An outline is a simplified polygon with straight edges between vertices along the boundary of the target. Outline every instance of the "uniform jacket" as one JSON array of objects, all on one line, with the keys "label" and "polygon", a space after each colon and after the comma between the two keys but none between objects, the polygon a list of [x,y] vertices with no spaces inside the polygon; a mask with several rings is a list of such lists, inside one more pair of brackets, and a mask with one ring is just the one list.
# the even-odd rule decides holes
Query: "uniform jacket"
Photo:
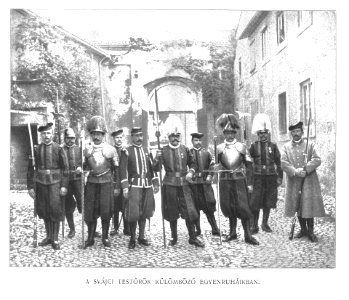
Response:
[{"label": "uniform jacket", "polygon": [[252,160],[246,145],[234,139],[234,141],[230,143],[226,142],[218,145],[217,148],[218,164],[219,162],[223,170],[231,170],[234,172],[222,172],[220,179],[223,180],[236,180],[247,179],[247,184],[250,185],[252,184]]},{"label": "uniform jacket", "polygon": [[147,152],[142,146],[131,145],[125,151],[121,152],[120,169],[120,175],[121,185],[123,189],[128,188],[132,185],[132,187],[140,187],[151,188],[154,181],[158,180],[155,174],[153,167],[153,160],[152,155]]},{"label": "uniform jacket", "polygon": [[[295,169],[304,167],[304,156],[306,145],[306,141],[302,140],[298,143],[291,141],[287,143],[282,147],[281,156],[281,166],[286,174],[285,212],[285,216],[289,217],[293,217],[297,209],[297,200],[302,178],[298,177],[295,177]],[[319,181],[316,170],[321,164],[321,160],[317,153],[314,143],[309,142],[307,160],[305,168],[307,175],[304,182],[299,212],[300,212],[299,216],[306,218],[320,217],[324,215],[324,210]]]},{"label": "uniform jacket", "polygon": [[250,155],[253,160],[253,173],[259,175],[277,175],[281,180],[283,176],[283,172],[281,168],[281,156],[278,148],[276,144],[268,141],[265,142],[257,141],[251,145],[250,150]]},{"label": "uniform jacket", "polygon": [[[178,186],[189,185],[185,178],[188,172],[188,170],[194,174],[197,169],[197,166],[194,158],[188,147],[184,146],[186,145],[179,144],[179,146],[175,148],[169,145],[163,146],[163,152],[162,163],[164,166],[166,172],[163,180],[163,184],[167,185]],[[158,170],[159,164],[156,160],[156,170]]]},{"label": "uniform jacket", "polygon": [[84,155],[86,162],[87,170],[89,170],[89,174],[86,182],[97,183],[103,183],[112,182],[118,176],[119,158],[116,149],[112,146],[106,143],[102,143],[99,145],[91,144],[87,145],[84,151]]},{"label": "uniform jacket", "polygon": [[193,184],[202,184],[206,181],[206,177],[209,175],[213,176],[214,172],[202,172],[205,170],[213,170],[213,165],[214,167],[215,161],[214,156],[207,150],[205,148],[201,148],[197,149],[193,147],[190,151],[197,165],[197,169],[193,176],[192,181],[193,179]]},{"label": "uniform jacket", "polygon": [[75,144],[70,147],[63,143],[62,148],[63,150],[67,159],[68,169],[67,171],[68,175],[69,181],[72,181],[81,180],[81,172],[80,174],[76,174],[76,172],[75,172],[78,167],[82,167],[82,157],[81,148]]},{"label": "uniform jacket", "polygon": [[[42,143],[37,146],[35,150],[35,156],[36,170],[35,181],[44,185],[48,185],[53,184],[60,183],[61,187],[66,187],[67,189],[68,183],[67,171],[68,169],[67,160],[64,152],[61,147],[61,146],[53,142],[48,145]],[[34,188],[34,169],[32,164],[32,160],[30,160],[27,177],[27,183],[28,189]]]},{"label": "uniform jacket", "polygon": [[[121,187],[121,167],[119,167],[117,172],[114,173],[114,180],[115,188],[120,189]],[[124,154],[127,155],[128,155],[128,153],[126,148],[122,146],[120,147],[114,146],[117,152],[118,156],[120,160],[120,165],[121,163],[121,158]]]}]

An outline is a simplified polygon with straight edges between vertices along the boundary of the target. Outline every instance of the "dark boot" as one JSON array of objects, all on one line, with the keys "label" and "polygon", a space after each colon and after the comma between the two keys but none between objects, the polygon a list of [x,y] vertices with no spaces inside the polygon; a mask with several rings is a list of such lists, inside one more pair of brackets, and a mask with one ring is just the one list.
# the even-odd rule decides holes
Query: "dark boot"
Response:
[{"label": "dark boot", "polygon": [[130,239],[128,247],[130,249],[134,249],[136,245],[136,234],[137,222],[131,222],[130,224],[129,222],[131,236]]},{"label": "dark boot", "polygon": [[197,239],[195,231],[195,227],[194,223],[187,219],[186,220],[186,225],[188,230],[189,238],[189,244],[194,245],[198,247],[204,247],[204,245],[201,241]]},{"label": "dark boot", "polygon": [[84,249],[85,249],[94,245],[95,232],[96,230],[97,222],[95,219],[95,221],[88,223],[87,222],[88,232],[88,238],[86,242],[85,241],[85,245]]},{"label": "dark boot", "polygon": [[46,232],[46,237],[37,245],[41,246],[45,246],[48,245],[52,243],[52,236],[51,221],[48,219],[44,219],[45,230]]},{"label": "dark boot", "polygon": [[227,235],[224,241],[225,242],[229,242],[229,241],[237,239],[236,226],[237,228],[237,218],[235,217],[229,217],[229,228],[230,230],[229,235]]},{"label": "dark boot", "polygon": [[59,232],[60,226],[60,222],[52,222],[53,228],[53,237],[52,248],[55,250],[60,250],[60,245],[58,239]]},{"label": "dark boot", "polygon": [[301,238],[305,236],[307,236],[308,232],[306,223],[306,219],[301,217],[298,217],[299,222],[301,229],[295,236],[295,238]]},{"label": "dark boot", "polygon": [[270,213],[270,208],[265,208],[263,210],[263,214],[262,225],[261,227],[263,231],[268,232],[272,232],[272,229],[269,227],[268,222],[269,217]]},{"label": "dark boot", "polygon": [[314,243],[318,242],[318,239],[314,233],[314,218],[307,218],[306,220],[308,228],[308,237],[311,242],[316,242]]},{"label": "dark boot", "polygon": [[169,245],[173,246],[177,243],[178,239],[177,230],[177,220],[173,220],[175,221],[170,221],[170,225],[171,233],[172,240],[170,241]]},{"label": "dark boot", "polygon": [[123,230],[123,234],[129,236],[131,235],[130,228],[129,224],[125,218],[124,216],[123,219],[123,224],[124,228]]},{"label": "dark boot", "polygon": [[[98,230],[97,232],[95,228],[95,230],[94,237],[97,238],[102,238],[102,236],[100,232]],[[96,229],[97,227],[97,222],[96,224]]]},{"label": "dark boot", "polygon": [[117,212],[115,212],[113,216],[114,228],[114,229],[115,230],[111,231],[110,236],[114,236],[118,234],[119,226],[119,213]]},{"label": "dark boot", "polygon": [[211,230],[212,235],[217,236],[221,235],[220,234],[220,232],[218,228],[214,214],[214,213],[209,214],[209,213],[206,214],[207,218],[207,219],[211,227],[212,231]]},{"label": "dark boot", "polygon": [[254,235],[252,234],[257,234],[259,232],[259,228],[258,224],[260,211],[258,209],[258,211],[253,213],[253,216],[251,222],[251,234]]},{"label": "dark boot", "polygon": [[259,245],[259,242],[253,237],[252,237],[250,229],[250,220],[248,219],[243,219],[241,220],[244,231],[245,238],[245,242],[254,245]]},{"label": "dark boot", "polygon": [[108,235],[109,233],[110,220],[102,220],[102,242],[105,247],[110,247],[111,245]]},{"label": "dark boot", "polygon": [[68,225],[70,229],[68,236],[68,238],[73,238],[75,235],[75,226],[74,221],[73,214],[66,214],[66,217]]},{"label": "dark boot", "polygon": [[195,231],[196,236],[200,236],[201,234],[200,219],[200,214],[196,222],[195,223],[196,233]]},{"label": "dark boot", "polygon": [[139,221],[138,219],[139,231],[138,243],[145,246],[149,246],[150,244],[148,240],[146,239],[145,238],[145,233],[146,219],[140,219]]}]

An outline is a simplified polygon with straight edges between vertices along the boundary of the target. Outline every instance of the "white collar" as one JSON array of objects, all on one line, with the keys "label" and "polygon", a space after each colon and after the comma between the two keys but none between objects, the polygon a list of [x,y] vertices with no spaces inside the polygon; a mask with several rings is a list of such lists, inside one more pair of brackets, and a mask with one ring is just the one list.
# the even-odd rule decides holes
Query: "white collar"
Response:
[{"label": "white collar", "polygon": [[168,144],[170,148],[175,149],[179,148],[181,144],[180,143],[176,146],[174,146],[170,143]]},{"label": "white collar", "polygon": [[141,148],[143,146],[141,145],[137,145],[133,143],[132,145],[136,147]]},{"label": "white collar", "polygon": [[46,143],[43,142],[43,144],[45,144],[47,146],[51,145],[53,142],[52,140],[51,142],[46,144]]},{"label": "white collar", "polygon": [[235,139],[231,142],[226,141],[226,140],[225,138],[224,143],[227,145],[232,145],[236,143],[238,141]]}]

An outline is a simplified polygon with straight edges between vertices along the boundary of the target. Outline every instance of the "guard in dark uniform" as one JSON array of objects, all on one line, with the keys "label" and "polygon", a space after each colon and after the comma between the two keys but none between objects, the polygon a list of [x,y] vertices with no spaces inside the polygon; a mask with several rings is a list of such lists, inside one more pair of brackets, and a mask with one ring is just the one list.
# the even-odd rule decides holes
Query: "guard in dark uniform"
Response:
[{"label": "guard in dark uniform", "polygon": [[[114,195],[114,216],[113,214],[114,229],[110,235],[113,236],[117,234],[119,229],[119,212],[121,212],[121,217],[123,220],[123,228],[124,226],[123,233],[125,235],[130,235],[130,230],[129,225],[125,217],[124,211],[125,205],[125,200],[123,196],[123,192],[121,186],[120,175],[113,179],[115,185],[114,189],[117,195]],[[123,129],[119,129],[111,133],[114,140],[114,146],[120,159],[122,155],[122,151],[126,153],[126,149],[123,145],[124,136]]]},{"label": "guard in dark uniform", "polygon": [[88,228],[88,237],[85,243],[85,248],[94,245],[94,240],[97,222],[97,218],[101,217],[102,223],[102,242],[105,247],[111,246],[108,236],[110,221],[114,210],[113,206],[114,202],[114,189],[113,180],[118,174],[119,158],[114,147],[104,142],[104,138],[107,131],[104,119],[99,116],[93,116],[87,124],[87,129],[91,136],[92,140],[92,144],[87,145],[84,151],[84,155],[88,172],[89,170],[85,191],[85,213],[84,218]]},{"label": "guard in dark uniform", "polygon": [[229,234],[224,241],[228,242],[237,238],[236,228],[237,224],[237,218],[241,219],[245,237],[245,242],[254,245],[260,244],[251,234],[250,229],[250,220],[253,215],[249,206],[248,195],[248,190],[252,190],[252,161],[247,148],[245,144],[239,142],[235,139],[236,131],[239,127],[236,117],[232,114],[223,114],[217,119],[217,123],[223,130],[225,138],[224,143],[217,146],[218,165],[214,167],[221,171],[219,188],[221,209],[224,216],[229,218],[229,225],[230,229]]},{"label": "guard in dark uniform", "polygon": [[200,209],[205,213],[212,230],[212,235],[220,235],[219,231],[214,214],[216,210],[216,202],[211,184],[212,182],[213,173],[203,172],[209,170],[213,170],[215,162],[214,156],[207,150],[201,147],[202,143],[201,139],[205,135],[201,133],[191,133],[193,146],[190,150],[196,162],[197,166],[197,170],[194,174],[192,180],[191,187],[193,192],[193,196],[196,207],[198,211],[199,217],[195,224],[196,228],[196,235],[201,235],[200,216]]},{"label": "guard in dark uniform", "polygon": [[192,192],[189,184],[197,168],[195,161],[192,154],[187,147],[180,143],[180,120],[173,119],[172,124],[167,121],[169,144],[163,147],[163,150],[158,150],[155,161],[157,167],[160,159],[162,160],[162,164],[166,172],[163,180],[162,193],[162,211],[164,219],[170,222],[172,239],[170,245],[175,245],[178,239],[177,230],[177,221],[180,216],[185,220],[189,235],[189,243],[199,247],[204,247],[204,244],[196,237],[195,230],[195,224],[198,218],[198,213],[192,196]]},{"label": "guard in dark uniform", "polygon": [[[42,143],[37,146],[35,153],[36,173],[34,178],[34,169],[32,165],[32,161],[30,162],[27,177],[27,183],[29,194],[33,199],[36,197],[36,209],[39,218],[44,220],[46,236],[38,245],[45,246],[51,244],[54,250],[60,250],[60,245],[58,239],[60,224],[64,219],[64,207],[62,197],[66,196],[68,183],[67,170],[68,169],[66,157],[60,145],[53,142],[53,122],[37,128],[41,135]],[[36,192],[34,189],[34,180],[36,185]]]},{"label": "guard in dark uniform", "polygon": [[253,160],[253,188],[250,205],[254,215],[251,222],[251,233],[254,234],[258,233],[259,229],[258,225],[260,209],[263,209],[262,230],[266,232],[273,232],[268,223],[271,208],[276,208],[277,198],[277,187],[282,184],[283,173],[281,166],[281,156],[278,148],[276,144],[269,141],[269,139],[271,128],[271,123],[268,115],[262,113],[255,115],[252,126],[252,133],[257,134],[259,139],[250,146],[250,154]]},{"label": "guard in dark uniform", "polygon": [[65,198],[65,214],[70,231],[69,230],[68,238],[73,238],[75,235],[75,228],[74,219],[73,215],[76,207],[77,207],[79,213],[81,213],[81,185],[82,163],[82,157],[81,148],[75,144],[75,138],[76,138],[74,130],[72,128],[68,128],[64,130],[64,143],[62,147],[68,162],[68,177],[69,183],[68,188],[68,192]]},{"label": "guard in dark uniform", "polygon": [[130,228],[131,236],[128,247],[130,249],[134,249],[136,245],[136,233],[137,223],[138,221],[139,230],[138,243],[144,246],[149,246],[150,242],[145,237],[145,231],[146,219],[150,219],[153,215],[155,210],[155,201],[153,191],[153,185],[154,187],[154,192],[157,193],[159,189],[159,183],[157,178],[153,169],[153,160],[151,154],[142,146],[143,140],[143,135],[141,127],[136,127],[131,130],[132,145],[127,148],[126,151],[121,152],[120,169],[121,178],[121,183],[123,190],[123,194],[126,200],[125,207],[125,214],[124,216],[128,223]]}]

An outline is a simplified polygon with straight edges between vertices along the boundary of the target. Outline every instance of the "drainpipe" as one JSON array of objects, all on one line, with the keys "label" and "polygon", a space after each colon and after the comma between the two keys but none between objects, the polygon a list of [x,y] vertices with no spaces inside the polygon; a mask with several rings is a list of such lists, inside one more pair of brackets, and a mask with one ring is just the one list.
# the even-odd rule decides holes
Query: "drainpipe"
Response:
[{"label": "drainpipe", "polygon": [[99,78],[100,87],[101,93],[102,111],[102,116],[105,120],[105,106],[103,93],[103,89],[101,75],[101,66],[104,60],[109,59],[111,58],[108,56],[106,56],[100,60],[98,64]]}]

